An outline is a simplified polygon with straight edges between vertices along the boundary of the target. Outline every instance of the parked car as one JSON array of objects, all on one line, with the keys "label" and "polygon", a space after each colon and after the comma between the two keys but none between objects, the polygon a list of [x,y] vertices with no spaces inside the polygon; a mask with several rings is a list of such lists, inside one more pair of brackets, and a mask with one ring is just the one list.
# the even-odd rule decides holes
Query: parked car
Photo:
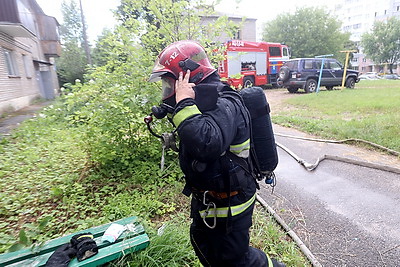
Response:
[{"label": "parked car", "polygon": [[359,75],[359,79],[362,80],[375,80],[383,78],[380,76],[375,72],[367,72],[364,74]]},{"label": "parked car", "polygon": [[[281,87],[287,88],[289,92],[293,93],[298,91],[299,88],[304,89],[306,93],[316,92],[322,63],[322,58],[298,58],[286,62],[279,72],[278,83]],[[336,86],[341,86],[344,72],[344,68],[338,60],[334,59],[324,59],[324,64],[322,72],[322,77],[320,82],[320,86],[325,86],[328,90],[332,90]],[[359,72],[354,70],[347,69],[346,73],[345,86],[348,88],[355,88],[355,83],[359,82]]]},{"label": "parked car", "polygon": [[383,78],[386,79],[391,79],[396,80],[400,79],[400,76],[396,74],[386,74],[388,75],[383,75]]}]

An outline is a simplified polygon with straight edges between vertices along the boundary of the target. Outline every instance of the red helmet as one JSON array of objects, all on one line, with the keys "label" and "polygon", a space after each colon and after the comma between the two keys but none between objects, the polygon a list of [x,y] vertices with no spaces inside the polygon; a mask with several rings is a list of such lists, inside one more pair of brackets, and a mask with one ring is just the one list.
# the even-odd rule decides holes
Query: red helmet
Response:
[{"label": "red helmet", "polygon": [[[177,80],[180,72],[186,73],[187,69],[191,71],[190,75],[189,82],[197,84],[217,70],[211,65],[211,64],[203,47],[195,41],[186,40],[175,42],[165,48],[159,55],[156,61],[151,75],[149,79],[150,82],[157,81],[164,75],[164,77],[172,77]],[[163,92],[163,99],[164,99],[170,96],[174,93],[174,87],[171,93]]]}]

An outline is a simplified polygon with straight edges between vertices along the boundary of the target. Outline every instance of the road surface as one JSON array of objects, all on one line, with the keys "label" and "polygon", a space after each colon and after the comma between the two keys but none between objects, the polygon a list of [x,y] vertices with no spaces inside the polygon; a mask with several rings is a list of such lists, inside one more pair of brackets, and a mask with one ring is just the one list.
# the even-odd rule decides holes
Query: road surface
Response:
[{"label": "road surface", "polygon": [[[278,148],[279,158],[279,163],[275,172],[277,177],[277,185],[272,195],[271,188],[265,185],[260,191],[261,196],[284,220],[308,247],[320,263],[325,266],[400,266],[400,174],[333,160],[323,160],[314,171],[308,171],[283,149]],[[399,158],[344,144],[331,144],[301,140],[276,135],[276,141],[307,162],[313,163],[325,154],[338,156],[363,162],[376,164],[380,166],[400,169],[400,162]],[[306,136],[304,133],[274,125],[275,132],[287,135],[300,136]]]}]

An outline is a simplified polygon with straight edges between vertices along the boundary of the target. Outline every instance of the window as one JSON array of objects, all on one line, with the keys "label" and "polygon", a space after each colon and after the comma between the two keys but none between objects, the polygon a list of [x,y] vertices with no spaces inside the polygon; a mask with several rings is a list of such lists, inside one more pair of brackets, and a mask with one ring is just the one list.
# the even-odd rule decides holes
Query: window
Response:
[{"label": "window", "polygon": [[280,57],[281,56],[281,52],[280,47],[270,47],[269,50],[270,56],[276,57]]},{"label": "window", "polygon": [[[317,69],[321,69],[322,63],[322,58],[321,60],[317,60],[315,61],[316,67]],[[325,59],[324,62],[323,69],[329,69],[328,63],[329,64],[328,60]]]},{"label": "window", "polygon": [[11,76],[17,76],[19,75],[17,66],[15,58],[13,51],[9,50],[4,48],[4,54],[7,67],[8,71],[8,74]]},{"label": "window", "polygon": [[304,69],[313,69],[313,60],[305,60],[304,63]]},{"label": "window", "polygon": [[342,68],[342,67],[339,62],[335,61],[330,61],[330,68],[336,70],[338,70]]},{"label": "window", "polygon": [[283,48],[283,56],[285,57],[289,56],[289,53],[287,48]]},{"label": "window", "polygon": [[208,32],[206,27],[205,26],[201,26],[201,31],[202,35],[207,36],[208,36]]},{"label": "window", "polygon": [[30,64],[29,57],[27,55],[23,55],[23,61],[25,70],[25,74],[27,78],[32,78],[32,70],[31,68],[32,64]]},{"label": "window", "polygon": [[243,71],[252,70],[256,70],[256,63],[254,62],[242,62],[241,65],[241,70]]},{"label": "window", "polygon": [[242,31],[238,30],[233,37],[233,39],[238,40],[242,39],[241,38],[241,32]]},{"label": "window", "polygon": [[291,70],[297,70],[298,62],[297,60],[293,61],[289,61],[284,64]]}]

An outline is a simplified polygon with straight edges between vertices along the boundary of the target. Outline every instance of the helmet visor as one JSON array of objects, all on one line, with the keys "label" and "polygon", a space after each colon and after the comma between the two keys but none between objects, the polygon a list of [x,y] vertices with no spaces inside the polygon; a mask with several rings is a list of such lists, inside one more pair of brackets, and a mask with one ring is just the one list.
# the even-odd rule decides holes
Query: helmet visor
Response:
[{"label": "helmet visor", "polygon": [[165,68],[165,66],[161,65],[159,59],[160,58],[157,58],[154,65],[151,76],[150,77],[148,81],[151,82],[155,82],[160,80],[160,77],[168,72]]},{"label": "helmet visor", "polygon": [[156,82],[161,80],[161,76],[168,73],[169,72],[163,71],[159,72],[153,72],[150,76],[148,80],[148,82]]},{"label": "helmet visor", "polygon": [[175,79],[174,79],[171,77],[166,76],[162,76],[161,78],[162,82],[162,100],[164,100],[170,97],[175,94]]}]

